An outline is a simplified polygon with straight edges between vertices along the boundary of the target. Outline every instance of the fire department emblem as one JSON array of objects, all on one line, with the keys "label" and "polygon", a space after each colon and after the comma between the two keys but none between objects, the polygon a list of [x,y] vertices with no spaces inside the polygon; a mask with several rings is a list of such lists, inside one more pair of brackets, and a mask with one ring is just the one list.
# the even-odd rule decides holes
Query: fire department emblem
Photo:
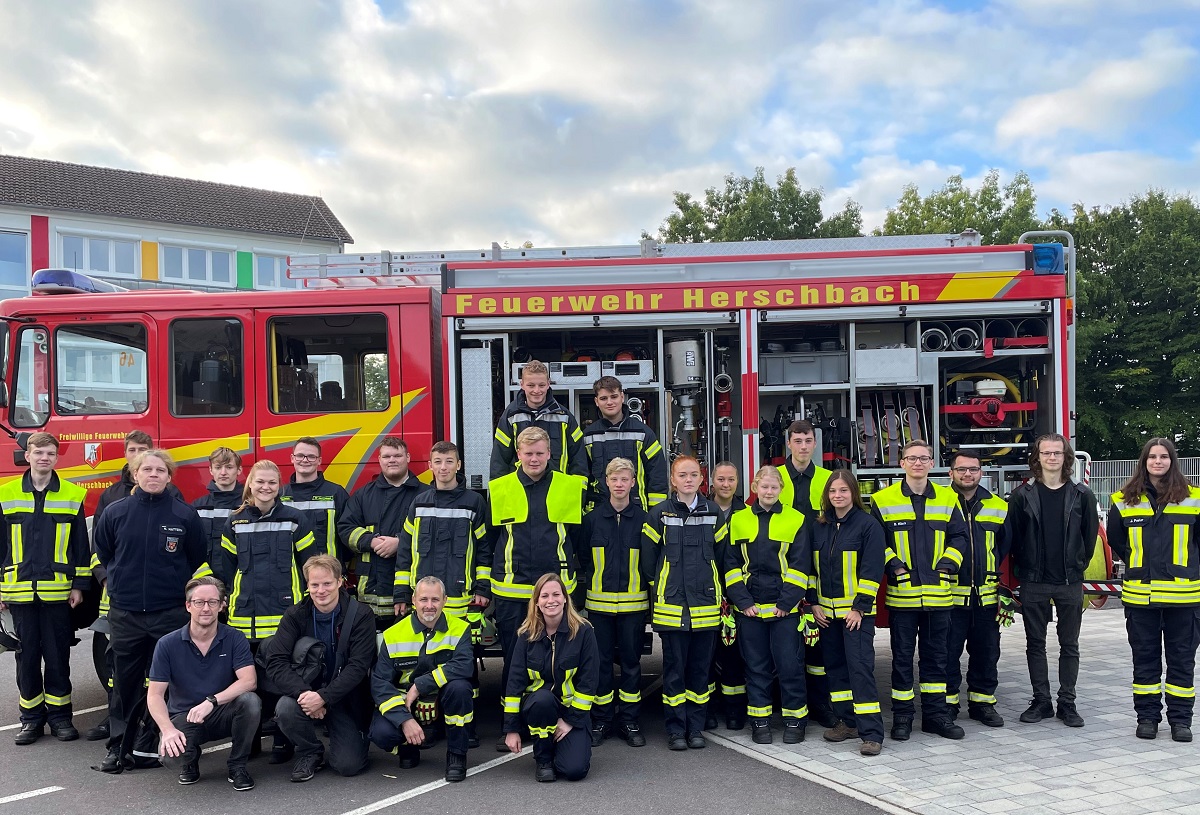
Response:
[{"label": "fire department emblem", "polygon": [[174,553],[178,550],[179,542],[179,538],[170,536],[166,538],[165,550],[169,553]]},{"label": "fire department emblem", "polygon": [[84,460],[92,469],[96,468],[101,458],[101,443],[86,443],[85,448]]}]

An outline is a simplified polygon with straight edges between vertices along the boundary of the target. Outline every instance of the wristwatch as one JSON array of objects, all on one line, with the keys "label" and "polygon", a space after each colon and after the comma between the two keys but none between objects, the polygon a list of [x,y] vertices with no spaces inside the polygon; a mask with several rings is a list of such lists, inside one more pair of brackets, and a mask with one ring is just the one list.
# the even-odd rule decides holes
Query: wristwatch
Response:
[{"label": "wristwatch", "polygon": [[219,707],[219,703],[215,695],[210,695],[204,698],[212,704],[214,711]]}]

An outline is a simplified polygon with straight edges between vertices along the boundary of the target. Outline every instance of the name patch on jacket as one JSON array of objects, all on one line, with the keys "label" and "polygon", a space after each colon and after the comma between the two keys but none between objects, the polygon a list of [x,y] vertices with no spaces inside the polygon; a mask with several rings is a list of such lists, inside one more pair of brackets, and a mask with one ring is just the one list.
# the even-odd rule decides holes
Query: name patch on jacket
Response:
[{"label": "name patch on jacket", "polygon": [[164,525],[160,527],[161,531],[164,536],[164,550],[169,553],[174,553],[178,551],[180,543],[186,531],[181,527]]}]

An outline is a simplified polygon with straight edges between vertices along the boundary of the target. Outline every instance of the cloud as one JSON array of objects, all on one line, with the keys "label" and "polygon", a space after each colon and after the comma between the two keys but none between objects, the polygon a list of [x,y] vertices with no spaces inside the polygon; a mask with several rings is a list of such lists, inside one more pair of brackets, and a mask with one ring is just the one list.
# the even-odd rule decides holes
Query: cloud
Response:
[{"label": "cloud", "polygon": [[1153,188],[1175,195],[1192,195],[1200,193],[1200,143],[1194,145],[1189,155],[1178,158],[1159,156],[1135,150],[1121,151],[1104,151],[1068,156],[1056,164],[1045,177],[1037,181],[1039,196],[1061,202],[1060,209],[1076,202],[1087,206],[1114,205]]},{"label": "cloud", "polygon": [[1096,66],[1077,84],[1057,91],[1029,96],[1020,100],[997,122],[996,135],[1002,145],[1025,139],[1043,143],[1067,130],[1110,135],[1125,128],[1160,93],[1168,88],[1190,80],[1189,69],[1196,56],[1195,49],[1180,42],[1176,34],[1156,31],[1142,40],[1142,53],[1134,58],[1109,60]]}]

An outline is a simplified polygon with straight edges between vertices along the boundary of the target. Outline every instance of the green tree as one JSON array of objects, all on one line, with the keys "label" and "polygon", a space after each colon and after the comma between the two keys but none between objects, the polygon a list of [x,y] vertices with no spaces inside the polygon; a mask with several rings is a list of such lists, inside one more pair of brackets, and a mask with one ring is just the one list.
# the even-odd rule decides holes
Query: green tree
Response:
[{"label": "green tree", "polygon": [[965,185],[961,175],[950,176],[945,185],[922,197],[916,185],[906,185],[895,208],[889,209],[882,228],[874,231],[877,235],[906,235],[960,233],[969,227],[979,231],[983,244],[1012,244],[1025,232],[1043,227],[1036,213],[1036,195],[1028,175],[1019,171],[1010,182],[1001,188],[998,170],[992,169],[985,177],[978,190],[973,191]]},{"label": "green tree", "polygon": [[1146,439],[1156,435],[1177,439],[1181,455],[1200,455],[1200,265],[1200,209],[1192,199],[1153,191],[1117,206],[1087,208],[1077,204],[1069,214],[1053,211],[1047,226],[1069,230],[1077,240],[1079,281],[1076,304],[1078,429],[1081,445],[1097,458],[1135,458]]},{"label": "green tree", "polygon": [[387,408],[390,402],[390,393],[387,368],[387,356],[381,353],[367,354],[363,360],[363,364],[365,399],[365,407],[369,410],[383,410]]},{"label": "green tree", "polygon": [[791,168],[772,185],[766,181],[763,168],[758,166],[753,177],[726,175],[724,189],[711,187],[706,190],[702,202],[686,192],[675,192],[673,202],[677,211],[670,214],[659,228],[658,239],[665,242],[680,243],[724,241],[798,239],[824,237],[854,237],[862,234],[861,208],[855,201],[848,201],[842,210],[825,219],[822,212],[823,191],[819,189],[803,189],[797,181],[795,169]]}]

